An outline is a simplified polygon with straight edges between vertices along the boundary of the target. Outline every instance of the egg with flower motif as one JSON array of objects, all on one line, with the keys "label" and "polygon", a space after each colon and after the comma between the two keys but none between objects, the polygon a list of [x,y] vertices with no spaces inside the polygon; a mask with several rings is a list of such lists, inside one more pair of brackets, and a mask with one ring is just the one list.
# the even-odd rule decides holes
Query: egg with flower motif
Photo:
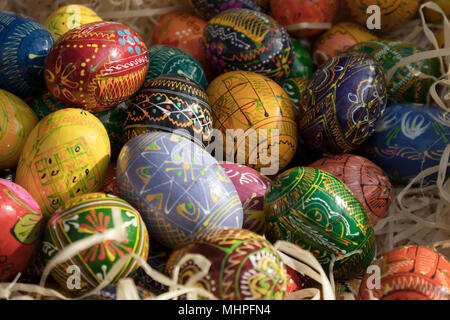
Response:
[{"label": "egg with flower motif", "polygon": [[[287,29],[290,34],[298,38],[315,36],[325,30],[328,25],[332,23],[339,9],[339,0],[270,0],[270,11],[272,16],[282,25]],[[316,24],[325,24],[323,28],[318,28],[314,26]]]},{"label": "egg with flower motif", "polygon": [[261,11],[262,9],[259,5],[255,0],[188,0],[188,2],[198,15],[205,19],[205,20],[209,20],[217,15],[222,12],[231,9],[247,9],[255,11]]},{"label": "egg with flower motif", "polygon": [[423,246],[413,245],[408,245],[393,249],[385,254],[373,264],[380,272],[378,280],[379,286],[370,286],[372,281],[373,275],[367,273],[361,283],[358,298],[364,300],[449,300],[450,290],[450,281],[449,277],[450,269],[450,264],[446,257],[435,250]]},{"label": "egg with flower motif", "polygon": [[4,11],[0,11],[0,88],[5,90],[24,99],[37,93],[45,87],[43,72],[44,62],[54,43],[53,36],[43,25],[32,19],[19,14]]},{"label": "egg with flower motif", "polygon": [[356,52],[348,52],[331,58],[317,70],[310,81],[301,101],[298,118],[300,138],[308,147],[330,154],[338,154],[352,151],[357,148],[373,134],[377,120],[381,117],[386,107],[387,101],[384,71],[378,64],[374,58],[367,54]]},{"label": "egg with flower motif", "polygon": [[216,228],[208,230],[203,230],[193,235],[182,244],[176,247],[170,256],[166,266],[166,273],[172,277],[175,271],[175,267],[179,266],[179,273],[176,279],[179,284],[185,284],[192,275],[200,271],[202,265],[194,258],[186,259],[183,264],[181,260],[188,254],[200,254],[212,263],[206,276],[192,284],[201,287],[221,300],[282,300],[285,296],[287,285],[286,268],[280,256],[271,243],[259,235],[247,230],[231,228]]},{"label": "egg with flower motif", "polygon": [[8,169],[15,169],[19,160],[20,153],[21,153],[27,138],[37,123],[38,123],[38,119],[34,111],[21,99],[15,95],[4,90],[0,89],[0,171]]},{"label": "egg with flower motif", "polygon": [[153,132],[140,135],[127,142],[120,153],[117,164],[117,179],[120,192],[122,197],[136,207],[142,215],[152,237],[163,245],[172,248],[183,241],[192,234],[201,230],[215,228],[222,226],[241,228],[243,221],[243,209],[239,197],[233,184],[217,161],[206,151],[188,138],[165,132]]},{"label": "egg with flower motif", "polygon": [[265,231],[264,202],[264,197],[270,185],[271,180],[253,169],[246,166],[228,162],[221,162],[220,164],[230,178],[234,185],[241,201],[244,211],[244,217],[243,228],[259,234],[263,235]]},{"label": "egg with flower motif", "polygon": [[[149,244],[149,236],[145,225],[138,211],[125,201],[114,196],[101,193],[88,193],[69,200],[49,221],[45,233],[42,250],[46,261],[50,260],[63,250],[75,242],[115,228],[114,216],[116,212],[123,222],[125,238],[121,240],[105,240],[97,243],[79,252],[71,258],[55,266],[52,270],[51,275],[64,289],[74,289],[70,292],[78,295],[95,288],[100,284],[119,259],[128,254],[135,254],[145,260],[148,256]],[[116,283],[121,279],[132,275],[139,267],[138,262],[130,256],[111,283]],[[78,267],[80,274],[80,288],[69,288],[71,271],[74,266]]]},{"label": "egg with flower motif", "polygon": [[308,166],[325,171],[333,175],[344,183],[353,193],[363,206],[374,226],[381,219],[386,217],[391,201],[391,197],[392,185],[386,173],[379,167],[368,159],[360,156],[348,154],[343,154],[319,160]]},{"label": "egg with flower motif", "polygon": [[26,190],[14,183],[0,178],[0,277],[0,281],[12,280],[19,272],[23,273],[31,263],[39,243],[43,226],[43,219],[41,211],[38,205],[31,195]]},{"label": "egg with flower motif", "polygon": [[169,74],[183,76],[188,78],[196,82],[204,89],[206,89],[207,83],[206,76],[199,62],[187,53],[177,48],[164,45],[153,45],[149,47],[149,67],[146,82],[148,82],[162,75]]},{"label": "egg with flower motif", "polygon": [[110,160],[110,142],[106,131],[100,120],[90,113],[79,109],[66,108],[52,113],[41,120],[31,132],[26,141],[22,152],[20,156],[16,174],[16,183],[22,186],[32,195],[39,205],[45,217],[49,218],[59,207],[64,206],[67,201],[81,194],[98,191],[102,185]]},{"label": "egg with flower motif", "polygon": [[127,26],[114,22],[93,22],[73,29],[61,36],[50,52],[45,62],[44,74],[47,87],[53,96],[64,105],[70,107],[80,107],[94,113],[104,111],[126,100],[139,90],[145,80],[148,68],[148,55],[147,48],[140,36]]},{"label": "egg with flower motif", "polygon": [[152,131],[156,131],[175,132],[188,138],[192,138],[194,142],[198,144],[202,147],[206,147],[210,142],[213,131],[213,122],[211,111],[206,93],[200,86],[200,85],[186,77],[177,75],[163,75],[159,77],[151,80],[130,100],[127,115],[124,124],[124,130],[127,141],[141,134]]},{"label": "egg with flower motif", "polygon": [[439,62],[436,58],[423,59],[395,69],[396,64],[403,59],[422,52],[425,50],[413,44],[401,41],[383,40],[378,41],[368,41],[356,44],[348,50],[355,51],[364,52],[373,56],[379,64],[385,70],[386,76],[394,70],[391,79],[386,79],[387,85],[388,100],[389,104],[394,104],[403,102],[418,103],[426,103],[429,90],[435,81],[433,77],[436,79],[440,77]]},{"label": "egg with flower motif", "polygon": [[272,182],[265,199],[266,235],[270,241],[285,240],[298,245],[302,248],[313,253],[325,270],[329,270],[330,264],[334,259],[333,271],[336,279],[347,279],[363,274],[374,258],[376,245],[373,226],[364,208],[346,185],[332,175],[324,171],[309,167],[295,167],[277,176]]},{"label": "egg with flower motif", "polygon": [[56,10],[48,17],[44,23],[44,25],[52,34],[56,41],[64,34],[70,30],[79,26],[95,22],[103,21],[93,10],[85,6],[76,4],[72,4],[70,5],[64,6]]},{"label": "egg with flower motif", "polygon": [[204,32],[204,38],[207,56],[212,66],[220,73],[239,70],[249,71],[267,76],[274,79],[280,79],[289,75],[294,53],[289,35],[275,20],[266,14],[245,9],[231,9],[221,13],[210,20],[207,25]]},{"label": "egg with flower motif", "polygon": [[[450,140],[450,114],[439,107],[426,105],[405,103],[390,106],[377,123],[373,136],[365,143],[364,148],[367,157],[383,169],[394,182],[407,183],[424,170],[439,165],[445,149]],[[434,174],[424,178],[423,182],[432,183],[436,181],[438,175]]]}]

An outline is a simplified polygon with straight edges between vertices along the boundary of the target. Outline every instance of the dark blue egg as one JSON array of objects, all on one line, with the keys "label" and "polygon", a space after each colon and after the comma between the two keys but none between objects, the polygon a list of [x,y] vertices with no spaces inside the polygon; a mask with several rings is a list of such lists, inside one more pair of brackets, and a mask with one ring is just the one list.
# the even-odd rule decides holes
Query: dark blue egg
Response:
[{"label": "dark blue egg", "polygon": [[0,12],[0,88],[8,91],[23,98],[26,98],[35,94],[45,87],[45,83],[43,75],[43,68],[45,60],[54,43],[53,36],[43,25],[32,19],[19,14],[4,12]]},{"label": "dark blue egg", "polygon": [[[387,172],[395,182],[407,183],[425,169],[439,165],[441,158],[446,147],[450,142],[450,115],[438,107],[426,105],[404,103],[406,104],[398,104],[388,107],[385,113],[378,122],[374,133],[365,146],[367,157]],[[425,181],[430,183],[436,180],[437,174],[426,177]]]}]

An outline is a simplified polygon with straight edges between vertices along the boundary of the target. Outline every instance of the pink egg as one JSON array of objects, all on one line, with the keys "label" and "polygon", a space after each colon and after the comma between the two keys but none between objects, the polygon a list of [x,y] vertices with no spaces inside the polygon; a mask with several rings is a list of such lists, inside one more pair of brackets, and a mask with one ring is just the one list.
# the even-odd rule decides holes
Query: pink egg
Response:
[{"label": "pink egg", "polygon": [[42,214],[37,203],[25,189],[18,185],[7,180],[0,178],[0,281],[12,280],[19,272],[23,272],[28,266],[32,259],[39,241],[42,227]]},{"label": "pink egg", "polygon": [[253,169],[246,166],[228,162],[221,162],[220,164],[225,170],[235,187],[243,206],[244,212],[244,219],[243,228],[262,235],[265,231],[264,200],[265,193],[270,185],[271,180]]}]

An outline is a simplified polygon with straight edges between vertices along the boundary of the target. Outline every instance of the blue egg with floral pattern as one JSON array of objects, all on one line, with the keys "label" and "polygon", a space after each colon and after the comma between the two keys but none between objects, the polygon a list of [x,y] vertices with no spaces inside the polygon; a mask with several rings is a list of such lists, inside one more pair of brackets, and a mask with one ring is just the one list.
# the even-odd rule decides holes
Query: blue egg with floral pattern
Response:
[{"label": "blue egg with floral pattern", "polygon": [[165,45],[153,45],[148,48],[149,58],[149,67],[146,79],[146,83],[153,79],[166,74],[184,76],[196,82],[205,90],[207,86],[207,78],[201,65],[197,60],[187,53],[177,48]]},{"label": "blue egg with floral pattern", "polygon": [[53,36],[43,25],[32,19],[19,14],[0,11],[0,88],[10,92],[22,98],[27,98],[37,93],[43,88],[45,88],[45,83],[43,75],[44,63],[47,56],[54,43]]},{"label": "blue egg with floral pattern", "polygon": [[[385,113],[377,123],[375,132],[365,145],[366,154],[368,158],[378,165],[389,174],[393,181],[400,183],[408,183],[424,170],[439,165],[441,158],[446,147],[450,142],[450,114],[444,110],[435,106],[406,103],[389,106]],[[424,178],[424,182],[429,183],[435,182],[437,178],[437,173]]]}]

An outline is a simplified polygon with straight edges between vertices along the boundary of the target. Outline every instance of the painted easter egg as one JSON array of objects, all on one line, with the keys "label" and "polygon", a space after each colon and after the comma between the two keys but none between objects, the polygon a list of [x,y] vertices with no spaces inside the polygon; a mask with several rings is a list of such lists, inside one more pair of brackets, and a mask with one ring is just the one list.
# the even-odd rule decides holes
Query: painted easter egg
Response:
[{"label": "painted easter egg", "polygon": [[115,22],[95,22],[72,29],[60,37],[46,58],[44,73],[47,87],[54,97],[66,106],[83,108],[91,112],[99,112],[107,110],[131,97],[144,83],[148,67],[148,56],[147,47],[139,35],[126,26]]},{"label": "painted easter egg", "polygon": [[301,78],[310,79],[313,73],[313,62],[310,54],[308,50],[300,41],[295,39],[291,39],[292,44],[294,49],[294,58],[293,62],[289,76],[291,78]]},{"label": "painted easter egg", "polygon": [[120,197],[120,192],[118,188],[117,180],[116,175],[116,163],[112,162],[111,162],[106,173],[102,187],[100,188],[100,192],[113,195]]},{"label": "painted easter egg", "polygon": [[373,226],[364,208],[348,188],[339,179],[324,171],[309,167],[295,167],[275,177],[265,198],[266,236],[271,241],[284,240],[292,242],[313,253],[319,262],[327,271],[333,258],[343,258],[335,262],[333,270],[336,279],[344,279],[363,274],[372,261],[375,255],[375,240]]},{"label": "painted easter egg", "polygon": [[[397,69],[390,80],[386,79],[388,81],[387,85],[388,99],[389,104],[393,104],[402,102],[421,103],[426,103],[429,90],[434,81],[432,78],[424,76],[431,76],[437,79],[440,75],[439,67],[439,63],[437,59],[425,59],[407,65]],[[395,65],[403,59],[410,56],[424,51],[417,46],[406,42],[386,40],[379,41],[369,41],[357,44],[349,49],[368,53],[372,55],[384,69],[387,75]]]},{"label": "painted easter egg", "polygon": [[[424,11],[425,16],[427,20],[436,23],[440,23],[442,20],[442,15],[435,11],[427,8],[425,8]],[[450,2],[446,0],[433,0],[432,2],[436,3],[443,11],[447,17],[450,17]],[[430,0],[422,0],[422,3],[431,2]]]},{"label": "painted easter egg", "polygon": [[265,231],[264,200],[264,197],[271,183],[270,179],[262,175],[258,172],[246,166],[228,162],[221,162],[220,165],[222,166],[234,185],[241,201],[244,211],[244,220],[242,228],[263,235]]},{"label": "painted easter egg", "polygon": [[272,17],[262,13],[245,9],[232,9],[221,13],[210,20],[205,28],[204,35],[207,57],[214,68],[220,73],[230,71],[243,70],[258,73],[276,79],[280,79],[289,75],[294,53],[289,35]]},{"label": "painted easter egg", "polygon": [[216,160],[200,146],[181,136],[164,132],[154,132],[141,135],[129,141],[122,150],[119,156],[117,164],[117,177],[119,189],[122,197],[136,207],[142,215],[152,238],[171,249],[183,241],[192,234],[201,230],[219,227],[232,227],[241,228],[243,221],[243,209],[234,185]]},{"label": "painted easter egg", "polygon": [[204,19],[209,20],[224,11],[231,9],[247,9],[255,11],[261,11],[262,9],[256,2],[255,0],[188,0],[188,2],[198,15]]},{"label": "painted easter egg", "polygon": [[207,60],[203,42],[203,35],[207,22],[203,20],[196,15],[188,12],[176,11],[164,14],[159,18],[152,35],[152,45],[166,45],[178,48],[189,54],[198,61],[199,61],[208,77],[209,74],[209,63]]},{"label": "painted easter egg", "polygon": [[0,11],[0,75],[0,88],[12,93],[22,98],[26,98],[35,94],[45,87],[43,72],[44,62],[54,43],[54,40],[51,34],[43,25],[32,19],[19,14],[2,11]]},{"label": "painted easter egg", "polygon": [[[343,0],[350,14],[355,21],[362,25],[366,25],[368,21],[373,23],[380,22],[379,29],[385,32],[400,27],[413,17],[415,16],[418,11],[421,0],[385,0],[381,1],[377,0]],[[375,5],[378,9],[371,10],[369,15],[367,12],[369,7]],[[380,17],[373,19],[370,17],[379,12]]]},{"label": "painted easter egg", "polygon": [[[98,243],[80,252],[66,261],[59,264],[52,269],[51,276],[65,289],[72,289],[73,294],[78,294],[96,288],[119,259],[128,254],[134,254],[146,260],[148,256],[149,244],[149,238],[147,229],[138,211],[125,201],[117,197],[100,193],[89,193],[77,197],[67,202],[49,221],[45,233],[43,247],[44,258],[49,261],[57,254],[75,242],[114,228],[113,212],[118,212],[123,221],[123,225],[126,230],[126,237],[122,241],[112,240],[106,240]],[[126,278],[134,273],[140,266],[131,256],[111,283],[117,283],[119,279]],[[77,265],[80,272],[80,285],[78,289],[68,287],[71,274],[70,269]]]},{"label": "painted easter egg", "polygon": [[339,9],[339,0],[270,0],[270,5],[271,15],[282,25],[287,29],[290,34],[296,37],[309,37],[314,36],[324,31],[327,27],[319,28],[314,24],[331,24],[333,21]]},{"label": "painted easter egg", "polygon": [[392,185],[386,173],[374,163],[363,157],[350,154],[344,154],[322,159],[308,166],[325,171],[333,175],[344,183],[353,193],[363,206],[374,226],[380,219],[386,217],[391,201],[391,197]]},{"label": "painted easter egg", "polygon": [[52,215],[59,207],[64,206],[68,200],[81,194],[98,191],[102,185],[110,159],[110,142],[106,131],[100,120],[88,112],[78,109],[67,108],[57,111],[47,116],[39,122],[29,135],[19,159],[16,178],[16,182],[27,190],[32,195],[39,205],[45,217]]},{"label": "painted easter egg", "polygon": [[372,33],[367,29],[356,23],[350,22],[339,22],[323,33],[314,43],[314,62],[318,65],[326,62],[330,58],[346,51],[353,46],[358,43],[373,40],[378,40],[378,37]]},{"label": "painted easter egg", "polygon": [[372,299],[385,300],[448,300],[450,292],[450,281],[449,277],[450,269],[450,263],[445,257],[434,250],[423,246],[413,245],[409,245],[397,248],[387,253],[375,262],[374,266],[378,266],[381,273],[380,284],[378,288],[369,288],[368,283],[371,283],[369,274],[366,274],[361,284],[359,291],[359,299],[366,300]]},{"label": "painted easter egg", "polygon": [[0,178],[0,277],[0,281],[12,280],[19,272],[24,272],[31,262],[39,242],[43,225],[42,220],[42,213],[37,203],[27,191],[15,183]]},{"label": "painted easter egg", "polygon": [[177,48],[164,45],[153,45],[149,47],[149,67],[146,82],[165,74],[178,75],[186,77],[196,82],[204,89],[206,89],[207,83],[206,76],[199,62],[187,53]]},{"label": "painted easter egg", "polygon": [[[110,141],[112,158],[116,158],[124,143],[123,132],[123,127],[127,114],[128,107],[126,103],[123,102],[115,106],[108,110],[94,114],[102,123],[107,131]],[[33,109],[40,120],[46,116],[56,111],[57,111],[68,107],[62,105],[49,91],[45,91],[31,100],[27,100],[28,105]]]},{"label": "painted easter egg", "polygon": [[0,171],[7,169],[15,169],[19,159],[20,154],[25,144],[27,137],[38,122],[38,118],[31,108],[20,98],[4,90],[0,89]]},{"label": "painted easter egg", "polygon": [[94,11],[87,7],[82,5],[74,4],[64,6],[56,10],[48,17],[44,23],[44,25],[51,33],[56,41],[64,34],[70,30],[77,27],[90,23],[103,21]]},{"label": "painted easter egg", "polygon": [[282,87],[291,100],[293,105],[295,107],[297,114],[299,111],[300,107],[300,103],[304,94],[306,91],[309,83],[309,79],[299,78],[288,78],[282,82]]},{"label": "painted easter egg", "polygon": [[[443,110],[434,106],[414,104],[398,104],[388,107],[383,117],[378,121],[375,132],[367,142],[364,147],[367,157],[387,172],[393,181],[401,183],[407,183],[425,169],[439,165],[443,153],[450,140],[450,115]],[[436,181],[437,175],[425,177],[425,181],[430,182]]]},{"label": "painted easter egg", "polygon": [[[285,295],[287,284],[287,278],[285,266],[280,256],[271,243],[259,235],[247,230],[231,228],[215,228],[197,233],[175,249],[169,258],[166,268],[166,273],[172,276],[174,268],[186,254],[200,254],[212,263],[208,273],[205,277],[194,284],[205,289],[221,300],[282,300]],[[183,284],[187,282],[191,276],[199,271],[200,267],[194,259],[189,259],[179,266],[178,283]]]},{"label": "painted easter egg", "polygon": [[213,120],[206,92],[195,82],[183,76],[173,75],[163,75],[146,83],[144,87],[131,99],[126,119],[124,123],[124,130],[127,141],[141,134],[153,131],[178,132],[176,133],[191,139],[202,147],[208,146],[213,132]]},{"label": "painted easter egg", "polygon": [[338,154],[349,152],[357,148],[373,134],[376,122],[384,112],[387,101],[384,71],[370,55],[362,53],[350,52],[331,58],[316,71],[311,80],[300,104],[299,119],[299,125],[300,135],[305,144],[324,153]]},{"label": "painted easter egg", "polygon": [[[273,175],[288,165],[295,155],[297,146],[297,125],[295,121],[296,112],[289,97],[275,81],[259,74],[243,71],[234,71],[219,76],[209,85],[207,92],[212,111],[215,128],[221,131],[224,137],[223,147],[226,161],[242,163],[255,169],[266,175]],[[230,141],[234,143],[234,148],[229,148]],[[255,139],[259,141],[259,146]]]}]

